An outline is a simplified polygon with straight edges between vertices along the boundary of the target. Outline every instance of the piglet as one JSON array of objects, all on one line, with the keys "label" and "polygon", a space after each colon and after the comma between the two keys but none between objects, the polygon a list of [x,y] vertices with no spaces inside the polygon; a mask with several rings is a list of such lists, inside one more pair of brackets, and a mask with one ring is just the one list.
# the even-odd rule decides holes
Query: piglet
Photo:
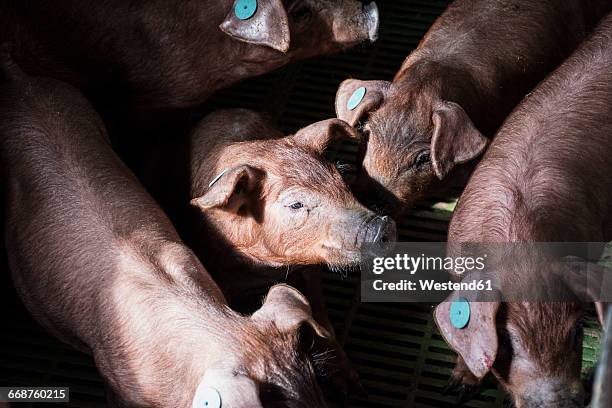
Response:
[{"label": "piglet", "polygon": [[[344,138],[359,138],[357,132],[345,122],[337,119],[330,119],[313,124],[285,138],[258,113],[246,110],[236,109],[215,112],[202,120],[190,135],[190,187],[192,203],[198,210],[200,236],[206,238],[207,253],[228,253],[232,255],[216,261],[225,275],[231,261],[262,266],[280,267],[291,265],[326,264],[332,267],[358,266],[367,244],[390,242],[396,239],[395,223],[389,217],[377,215],[360,204],[353,196],[336,167],[325,159],[323,153],[331,142]],[[223,239],[208,239],[216,234]]]},{"label": "piglet", "polygon": [[[612,15],[608,15],[600,24],[594,33],[574,54],[531,93],[508,118],[472,176],[460,200],[450,225],[449,243],[485,242],[489,243],[572,242],[609,242],[612,238],[612,103]],[[449,316],[449,302],[442,303],[435,311],[437,324],[446,340],[461,356],[453,374],[455,381],[464,385],[476,385],[490,370],[509,392],[517,408],[582,407],[584,394],[580,379],[583,334],[580,323],[585,315],[584,304],[572,302],[516,302],[472,302],[470,324],[463,330],[452,326]],[[493,271],[506,286],[518,281],[525,287],[541,285],[541,279],[555,273],[555,263],[532,264],[530,258],[523,258],[518,269],[499,268]],[[577,274],[587,272],[596,276],[608,273],[597,265],[578,265]],[[601,296],[585,298],[596,301],[602,319],[605,311]],[[580,287],[569,285],[582,298]]]},{"label": "piglet", "polygon": [[15,43],[14,58],[27,73],[56,77],[86,90],[95,100],[115,106],[122,103],[142,111],[191,107],[201,103],[214,92],[245,78],[266,73],[295,60],[338,51],[367,40],[375,41],[378,29],[378,10],[374,2],[366,5],[356,0],[182,0],[177,1],[153,0],[134,2],[119,0],[88,2],[69,0],[54,2],[36,0],[24,2],[5,2],[0,9],[0,38]]},{"label": "piglet", "polygon": [[6,244],[12,277],[18,293],[33,316],[54,335],[84,351],[91,352],[106,384],[111,406],[221,408],[280,407],[325,407],[305,342],[331,335],[312,318],[309,304],[297,290],[285,285],[275,286],[270,290],[262,307],[248,318],[230,310],[221,291],[195,256],[181,241],[166,216],[137,180],[113,152],[101,121],[87,101],[72,87],[54,80],[27,76],[4,54],[0,60],[4,74],[0,91],[0,156],[4,191]]},{"label": "piglet", "polygon": [[350,79],[343,82],[337,91],[336,106],[337,116],[353,125],[364,121],[363,129],[368,138],[361,175],[356,183],[356,191],[365,200],[399,213],[405,211],[440,187],[440,180],[462,182],[473,166],[463,166],[449,178],[451,171],[455,166],[478,158],[503,120],[523,97],[542,79],[567,57],[611,6],[608,0],[531,1],[527,0],[455,0],[433,25],[419,45],[406,59],[393,81],[363,81]]},{"label": "piglet", "polygon": [[[375,250],[374,244],[393,243],[396,239],[395,222],[387,216],[377,215],[360,204],[351,193],[337,168],[326,160],[323,154],[329,143],[342,138],[358,138],[357,132],[344,121],[332,119],[310,125],[293,135],[283,136],[260,114],[252,111],[236,109],[213,112],[198,124],[190,136],[190,196],[196,211],[190,225],[193,247],[224,292],[231,299],[259,291],[280,280],[297,279],[313,306],[315,319],[333,334],[333,329],[323,306],[321,287],[321,264],[339,270],[359,265],[363,256]],[[344,390],[357,384],[357,374],[348,367],[348,360],[335,342],[331,342],[339,368],[335,388]]]}]

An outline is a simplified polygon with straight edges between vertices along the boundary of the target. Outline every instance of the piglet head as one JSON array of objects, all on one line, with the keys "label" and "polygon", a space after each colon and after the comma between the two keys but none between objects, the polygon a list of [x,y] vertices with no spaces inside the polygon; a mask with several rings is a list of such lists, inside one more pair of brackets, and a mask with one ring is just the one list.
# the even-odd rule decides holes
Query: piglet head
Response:
[{"label": "piglet head", "polygon": [[451,322],[451,302],[457,300],[458,294],[454,295],[435,309],[435,319],[441,333],[450,346],[460,355],[473,375],[481,380],[490,370],[511,395],[516,408],[555,407],[584,407],[584,393],[580,379],[583,334],[580,322],[584,312],[578,303],[476,302],[469,303],[471,317],[466,327],[458,328]]},{"label": "piglet head", "polygon": [[366,40],[374,41],[377,36],[379,21],[378,9],[374,2],[364,5],[356,0],[236,0],[233,7],[220,27],[222,31],[237,40],[267,47],[288,55],[294,59],[304,58],[348,47]]},{"label": "piglet head", "polygon": [[343,82],[339,87],[336,98],[337,117],[356,127],[360,122],[367,143],[363,152],[363,167],[356,185],[356,192],[367,201],[373,200],[378,205],[382,204],[390,210],[399,213],[408,209],[417,201],[425,196],[432,185],[445,178],[455,165],[469,161],[481,155],[489,142],[475,127],[461,106],[454,102],[435,99],[435,92],[428,88],[400,89],[385,81],[363,81],[350,79]]},{"label": "piglet head", "polygon": [[316,367],[309,350],[310,345],[315,337],[329,338],[330,334],[313,319],[310,307],[304,296],[298,290],[286,285],[276,285],[270,289],[262,307],[250,317],[234,316],[235,321],[221,335],[223,340],[221,349],[205,371],[204,376],[197,389],[193,404],[193,408],[255,408],[260,407],[287,408],[310,407],[321,408],[326,406],[322,393],[317,383],[317,369],[324,370],[324,367]]},{"label": "piglet head", "polygon": [[225,151],[207,190],[191,201],[234,248],[254,261],[268,265],[303,265],[324,263],[339,267],[353,265],[361,261],[361,252],[367,244],[396,241],[395,224],[390,218],[376,215],[358,202],[346,186],[339,171],[324,159],[323,152],[330,143],[341,138],[357,138],[357,132],[344,121],[331,119],[311,125],[290,136],[278,139],[261,139],[234,144]]}]

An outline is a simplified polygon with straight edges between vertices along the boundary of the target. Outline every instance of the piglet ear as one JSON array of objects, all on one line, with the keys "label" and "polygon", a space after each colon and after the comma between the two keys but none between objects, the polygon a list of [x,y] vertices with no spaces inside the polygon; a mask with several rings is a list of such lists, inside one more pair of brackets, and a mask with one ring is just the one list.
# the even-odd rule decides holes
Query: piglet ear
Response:
[{"label": "piglet ear", "polygon": [[460,295],[454,294],[447,300],[436,307],[434,314],[435,320],[440,332],[448,344],[461,356],[472,373],[479,379],[483,378],[490,370],[496,358],[498,347],[498,340],[496,326],[496,317],[500,302],[478,302],[466,303],[469,311],[469,320],[464,328],[459,328],[451,314],[451,306],[454,301],[458,301]]},{"label": "piglet ear", "polygon": [[234,5],[221,25],[219,26],[222,31],[237,40],[258,45],[267,46],[283,53],[287,53],[290,46],[290,32],[288,18],[284,7],[281,0],[235,0]]},{"label": "piglet ear", "polygon": [[578,258],[572,257],[566,257],[559,270],[563,273],[562,278],[565,283],[582,301],[594,303],[600,323],[604,326],[609,310],[609,306],[612,301],[612,270],[602,265],[584,261]]},{"label": "piglet ear", "polygon": [[224,170],[213,178],[209,184],[208,190],[202,195],[191,200],[191,204],[203,210],[208,210],[214,208],[224,208],[232,211],[236,211],[244,204],[248,201],[248,197],[255,191],[260,176],[257,170],[247,165],[242,165],[236,167]]},{"label": "piglet ear", "polygon": [[346,138],[358,140],[360,136],[358,131],[343,120],[335,119],[327,119],[329,120],[320,121],[300,130],[292,137],[295,142],[301,145],[314,149],[319,152],[323,152],[332,142]]},{"label": "piglet ear", "polygon": [[352,79],[347,79],[341,83],[337,91],[335,105],[337,117],[347,122],[354,127],[361,119],[365,115],[369,112],[377,109],[381,105],[385,98],[392,83],[385,81],[364,81]]},{"label": "piglet ear", "polygon": [[327,339],[332,338],[332,334],[315,321],[313,317],[311,308],[306,298],[297,289],[285,284],[279,284],[274,286],[270,289],[262,307],[252,315],[252,319],[259,322],[266,323],[274,323],[279,330],[283,332],[292,333],[297,332],[305,325],[309,326],[317,336]]},{"label": "piglet ear", "polygon": [[434,126],[434,131],[431,143],[432,159],[433,168],[438,178],[442,180],[456,164],[464,163],[477,157],[484,152],[488,144],[489,140],[478,131],[464,110],[457,104],[453,102],[445,101],[437,104],[434,108],[432,118]]}]

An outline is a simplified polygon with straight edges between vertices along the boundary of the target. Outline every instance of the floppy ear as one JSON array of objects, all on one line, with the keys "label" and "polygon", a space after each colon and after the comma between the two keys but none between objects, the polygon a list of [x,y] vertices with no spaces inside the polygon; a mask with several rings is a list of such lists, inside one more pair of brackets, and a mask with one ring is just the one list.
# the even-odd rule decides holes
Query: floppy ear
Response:
[{"label": "floppy ear", "polygon": [[256,0],[246,1],[236,0],[231,10],[219,27],[225,33],[237,40],[258,45],[267,46],[283,53],[287,53],[290,46],[290,32],[288,19],[285,8],[281,0]]},{"label": "floppy ear", "polygon": [[469,303],[470,311],[470,317],[467,326],[461,329],[456,328],[451,321],[451,314],[450,310],[452,302],[459,298],[458,294],[453,294],[447,300],[436,307],[434,314],[436,323],[446,342],[461,356],[472,373],[479,379],[483,378],[490,370],[496,358],[498,347],[498,340],[496,326],[496,317],[500,302],[475,302]]},{"label": "floppy ear", "polygon": [[327,339],[332,338],[331,334],[314,320],[311,308],[306,298],[297,289],[285,284],[279,284],[274,286],[270,289],[262,307],[252,315],[252,319],[262,322],[272,322],[283,332],[297,332],[302,326],[307,325],[320,337]]},{"label": "floppy ear", "polygon": [[364,81],[352,79],[347,79],[341,83],[337,91],[335,105],[337,117],[347,122],[352,126],[356,125],[364,115],[371,111],[376,109],[381,105],[385,98],[391,85],[389,81]]},{"label": "floppy ear", "polygon": [[256,190],[257,183],[259,179],[259,175],[257,170],[247,165],[243,165],[225,170],[212,179],[206,192],[201,196],[191,200],[191,204],[205,211],[214,208],[224,208],[233,211],[237,211],[244,203],[248,201],[248,196]]},{"label": "floppy ear", "polygon": [[298,131],[295,135],[291,136],[296,143],[313,149],[322,153],[329,145],[335,141],[347,138],[357,140],[360,138],[359,132],[343,120],[335,119],[330,119],[321,121],[308,126]]},{"label": "floppy ear", "polygon": [[437,104],[434,108],[432,119],[434,126],[434,130],[431,143],[432,161],[434,170],[438,178],[442,180],[456,164],[464,163],[477,157],[484,152],[488,144],[489,140],[485,137],[477,130],[464,110],[457,104],[453,102],[445,101]]},{"label": "floppy ear", "polygon": [[595,305],[599,320],[602,326],[605,324],[610,302],[612,302],[612,271],[604,266],[589,262],[584,261],[573,257],[566,257],[566,262],[562,265],[564,274],[563,279],[568,287],[581,299],[585,301],[594,303]]}]

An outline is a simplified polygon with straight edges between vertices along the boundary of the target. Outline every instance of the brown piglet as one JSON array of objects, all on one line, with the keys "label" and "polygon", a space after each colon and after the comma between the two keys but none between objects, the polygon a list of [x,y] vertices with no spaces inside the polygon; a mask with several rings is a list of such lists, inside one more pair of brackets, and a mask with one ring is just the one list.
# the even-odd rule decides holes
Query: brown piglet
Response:
[{"label": "brown piglet", "polygon": [[296,289],[283,285],[271,288],[262,307],[248,318],[229,309],[224,295],[192,252],[182,243],[170,221],[133,175],[113,152],[101,121],[87,101],[72,87],[55,80],[27,76],[4,54],[0,60],[4,76],[0,85],[0,157],[5,209],[6,247],[15,288],[29,311],[44,327],[63,341],[92,354],[108,390],[109,406],[198,408],[311,407],[325,406],[307,346],[314,338],[330,336],[313,318],[307,301]]},{"label": "brown piglet", "polygon": [[[196,207],[195,218],[190,224],[192,246],[223,291],[230,300],[259,291],[287,278],[300,280],[304,287],[300,287],[310,300],[316,320],[333,333],[323,305],[321,287],[321,265],[341,270],[359,265],[363,256],[376,250],[375,244],[393,243],[396,239],[395,223],[388,217],[375,214],[360,204],[351,193],[338,169],[323,157],[324,149],[335,140],[358,137],[357,132],[344,121],[332,119],[312,124],[293,135],[283,136],[260,114],[249,110],[236,109],[215,112],[203,119],[191,134],[189,152],[190,157],[191,203]],[[355,373],[350,370],[345,356],[336,344],[330,344],[337,352],[338,363],[346,372],[351,384],[356,383]],[[339,369],[338,381],[342,381],[343,370]]]},{"label": "brown piglet", "polygon": [[[214,112],[197,125],[190,138],[191,202],[199,211],[201,222],[197,227],[204,238],[216,233],[224,239],[206,241],[207,250],[217,254],[229,252],[249,264],[277,267],[296,265],[326,264],[332,267],[356,266],[361,260],[361,251],[366,244],[395,241],[395,224],[389,217],[379,216],[361,205],[353,196],[336,167],[325,159],[323,152],[330,143],[341,138],[358,138],[357,132],[342,120],[332,119],[313,124],[285,138],[258,113],[246,110],[237,109]],[[219,265],[225,272],[227,267]]]},{"label": "brown piglet", "polygon": [[[575,53],[534,90],[508,118],[469,181],[452,219],[449,232],[449,244],[474,242],[497,243],[569,242],[609,242],[612,238],[612,81],[612,15],[608,15]],[[585,315],[585,305],[579,302],[555,301],[531,302],[525,298],[521,301],[471,303],[470,323],[466,329],[456,329],[450,322],[448,301],[436,308],[436,321],[446,340],[460,355],[453,379],[465,385],[476,385],[490,370],[509,392],[517,408],[571,408],[584,406],[584,391],[580,381],[583,333],[581,323]],[[532,264],[530,259],[523,259],[519,269],[502,268],[493,271],[504,285],[520,284],[527,288],[541,285],[543,280],[555,276],[554,263]],[[589,294],[575,299],[595,301],[601,318],[606,310],[601,298]],[[607,273],[596,265],[588,264],[590,274]],[[581,287],[568,284],[566,290],[581,292]]]},{"label": "brown piglet", "polygon": [[410,209],[417,201],[426,197],[433,191],[449,185],[449,180],[463,183],[473,166],[460,166],[450,175],[455,166],[474,160],[484,152],[489,141],[506,116],[532,88],[568,56],[612,5],[608,0],[532,1],[528,0],[455,0],[435,22],[417,48],[406,59],[392,82],[347,80],[340,85],[336,99],[337,116],[353,125],[362,122],[367,139],[360,175],[354,188],[364,202],[370,201],[397,214]]}]

